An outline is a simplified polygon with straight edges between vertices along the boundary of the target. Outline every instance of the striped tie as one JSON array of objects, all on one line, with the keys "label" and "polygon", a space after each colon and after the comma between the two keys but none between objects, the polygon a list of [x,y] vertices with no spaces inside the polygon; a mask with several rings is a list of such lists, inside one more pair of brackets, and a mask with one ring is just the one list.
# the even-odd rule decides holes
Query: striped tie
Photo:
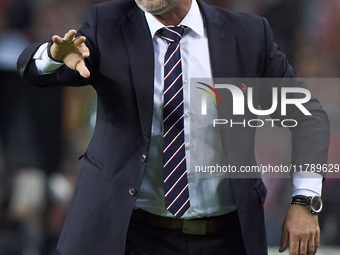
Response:
[{"label": "striped tie", "polygon": [[184,105],[183,94],[182,73],[180,47],[179,42],[182,37],[185,28],[182,26],[177,27],[166,27],[158,30],[159,35],[168,43],[168,47],[164,61],[164,90],[163,94],[164,98],[163,115],[164,132],[163,135],[163,156],[164,180],[165,204],[167,208],[175,217],[180,218],[186,212],[190,205],[187,176],[184,136]]}]

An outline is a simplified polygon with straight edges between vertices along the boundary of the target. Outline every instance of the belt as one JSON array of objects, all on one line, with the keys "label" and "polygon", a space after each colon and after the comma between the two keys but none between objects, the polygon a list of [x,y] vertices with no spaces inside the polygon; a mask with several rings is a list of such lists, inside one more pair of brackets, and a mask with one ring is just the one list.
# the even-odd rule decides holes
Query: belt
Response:
[{"label": "belt", "polygon": [[160,216],[152,214],[140,209],[138,209],[133,212],[132,216],[132,220],[138,221],[144,224],[149,224],[155,226],[172,229],[181,230],[186,234],[201,235],[205,235],[208,233],[217,233],[221,231],[237,221],[238,225],[238,215],[236,210],[232,212],[221,216],[202,218],[192,219],[189,220],[185,219],[180,219]]}]

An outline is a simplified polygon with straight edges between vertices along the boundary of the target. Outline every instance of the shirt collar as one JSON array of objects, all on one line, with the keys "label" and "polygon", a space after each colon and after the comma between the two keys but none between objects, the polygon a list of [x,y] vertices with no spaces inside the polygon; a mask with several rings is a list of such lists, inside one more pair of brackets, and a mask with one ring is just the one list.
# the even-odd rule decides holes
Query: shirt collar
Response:
[{"label": "shirt collar", "polygon": [[[204,36],[204,30],[203,19],[197,3],[196,0],[192,0],[191,6],[189,11],[187,14],[180,23],[179,25],[183,25],[190,28],[192,30],[201,36]],[[160,22],[151,14],[147,12],[145,12],[146,19],[152,36],[153,37],[160,28],[164,27],[164,25]]]}]

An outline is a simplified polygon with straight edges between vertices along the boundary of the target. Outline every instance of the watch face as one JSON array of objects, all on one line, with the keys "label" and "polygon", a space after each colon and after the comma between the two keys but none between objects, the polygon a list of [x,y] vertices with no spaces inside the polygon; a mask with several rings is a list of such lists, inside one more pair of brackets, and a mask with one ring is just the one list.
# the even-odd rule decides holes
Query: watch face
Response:
[{"label": "watch face", "polygon": [[313,196],[315,197],[312,197],[310,204],[311,209],[316,213],[320,212],[322,210],[322,206],[323,206],[321,198],[317,196]]}]

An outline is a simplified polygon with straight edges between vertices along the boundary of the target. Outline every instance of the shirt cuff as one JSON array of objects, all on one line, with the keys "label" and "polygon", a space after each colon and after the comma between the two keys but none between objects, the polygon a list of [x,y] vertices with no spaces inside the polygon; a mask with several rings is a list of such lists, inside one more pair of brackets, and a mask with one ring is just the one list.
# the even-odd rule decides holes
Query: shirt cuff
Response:
[{"label": "shirt cuff", "polygon": [[297,172],[293,174],[293,195],[313,196],[318,195],[316,196],[321,196],[322,186],[322,182],[323,178],[321,174],[310,172]]},{"label": "shirt cuff", "polygon": [[37,68],[41,74],[46,74],[51,73],[58,69],[61,66],[65,64],[63,63],[62,63],[54,61],[48,57],[47,49],[48,43],[43,43],[38,49],[34,55],[33,58],[35,60],[35,64]]}]

